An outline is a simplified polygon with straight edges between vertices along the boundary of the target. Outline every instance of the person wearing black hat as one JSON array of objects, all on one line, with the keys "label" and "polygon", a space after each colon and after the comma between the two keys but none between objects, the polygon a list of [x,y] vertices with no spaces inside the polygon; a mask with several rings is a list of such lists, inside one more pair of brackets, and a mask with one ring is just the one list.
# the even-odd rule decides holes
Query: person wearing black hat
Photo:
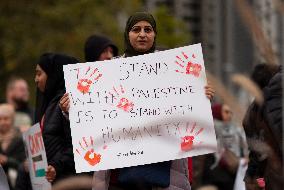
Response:
[{"label": "person wearing black hat", "polygon": [[87,62],[93,62],[98,61],[109,60],[114,57],[117,56],[118,56],[118,49],[116,45],[110,40],[107,38],[103,36],[96,35],[92,35],[86,39],[84,50],[86,63]]},{"label": "person wearing black hat", "polygon": [[64,118],[58,105],[60,99],[65,92],[63,65],[78,63],[79,62],[75,58],[60,54],[46,53],[41,56],[36,68],[35,82],[37,86],[37,94],[36,109],[35,122],[39,122],[42,132],[43,139],[45,147],[48,164],[48,167],[46,171],[46,177],[48,181],[54,183],[60,179],[75,174],[75,167],[73,155],[72,143],[70,125],[68,121]]}]

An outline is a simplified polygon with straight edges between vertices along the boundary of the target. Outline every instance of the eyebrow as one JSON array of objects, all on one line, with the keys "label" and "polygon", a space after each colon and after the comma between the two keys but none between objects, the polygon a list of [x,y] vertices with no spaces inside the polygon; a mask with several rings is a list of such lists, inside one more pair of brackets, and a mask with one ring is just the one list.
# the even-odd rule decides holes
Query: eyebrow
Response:
[{"label": "eyebrow", "polygon": [[143,26],[137,25],[135,25],[131,28],[140,27],[148,27],[152,28],[152,26],[150,25]]}]

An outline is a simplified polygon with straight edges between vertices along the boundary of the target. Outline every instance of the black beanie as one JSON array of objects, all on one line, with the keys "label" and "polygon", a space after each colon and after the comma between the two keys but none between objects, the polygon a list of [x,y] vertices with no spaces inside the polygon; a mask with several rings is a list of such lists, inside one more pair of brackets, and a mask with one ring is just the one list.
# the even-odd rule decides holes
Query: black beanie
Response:
[{"label": "black beanie", "polygon": [[129,33],[132,27],[137,23],[141,21],[145,21],[149,22],[153,29],[156,35],[157,33],[156,26],[156,22],[154,18],[150,13],[144,12],[136,12],[128,18],[125,29],[124,36],[124,42],[126,47],[125,54],[128,57],[143,54],[151,53],[155,51],[156,41],[154,40],[153,46],[146,52],[138,52],[131,46],[129,38]]},{"label": "black beanie", "polygon": [[104,50],[106,48],[109,46],[112,47],[114,56],[118,56],[118,50],[117,46],[115,46],[113,42],[104,36],[93,35],[89,37],[88,37],[87,41],[86,39],[84,50],[85,54],[85,59],[87,62],[91,62],[98,61],[100,55]]}]

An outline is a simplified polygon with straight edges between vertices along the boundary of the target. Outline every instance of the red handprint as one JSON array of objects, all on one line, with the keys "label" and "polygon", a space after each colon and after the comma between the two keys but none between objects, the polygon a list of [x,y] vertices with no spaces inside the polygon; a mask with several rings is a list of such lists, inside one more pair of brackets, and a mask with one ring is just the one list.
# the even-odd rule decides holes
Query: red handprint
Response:
[{"label": "red handprint", "polygon": [[[83,77],[79,79],[80,72],[79,68],[78,70],[77,77],[79,80],[77,84],[77,88],[80,92],[84,94],[89,92],[92,84],[96,83],[102,75],[98,70],[97,68],[93,69],[90,68],[92,67],[88,67]],[[88,73],[92,70],[91,74],[88,76],[87,77]],[[95,75],[95,76],[92,80],[93,75]]]},{"label": "red handprint", "polygon": [[[182,142],[181,141],[180,147],[182,151],[188,151],[192,150],[195,143],[194,142],[195,138],[204,130],[204,128],[200,128],[195,134],[193,134],[196,127],[196,123],[194,123],[189,133],[189,135],[187,135],[181,138]],[[188,128],[188,123],[187,126]]]},{"label": "red handprint", "polygon": [[187,136],[180,138],[182,139],[181,148],[182,151],[188,151],[192,149],[193,144],[194,136]]},{"label": "red handprint", "polygon": [[101,155],[100,154],[96,154],[94,151],[94,149],[90,149],[92,150],[88,150],[85,155],[84,158],[91,166],[93,166],[99,163],[101,159]]},{"label": "red handprint", "polygon": [[[180,56],[176,56],[177,60],[175,62],[178,66],[184,69],[185,69],[185,73],[184,71],[176,70],[176,72],[188,74],[190,74],[196,77],[199,77],[200,73],[200,72],[202,69],[201,65],[197,63],[193,63],[189,58],[184,52],[182,52],[182,56],[183,56],[185,60],[183,60]],[[192,58],[195,59],[195,54],[192,54]],[[185,65],[186,63],[186,67]]]},{"label": "red handprint", "polygon": [[[85,137],[82,138],[83,142],[79,141],[79,144],[81,148],[81,151],[86,151],[83,155],[84,160],[86,160],[87,161],[89,165],[94,166],[97,164],[99,164],[101,160],[101,154],[96,153],[93,147],[94,146],[94,142],[91,136],[90,138],[90,142],[88,143]],[[82,156],[79,150],[77,148],[76,151],[80,156]],[[106,149],[105,147],[104,149]]]},{"label": "red handprint", "polygon": [[114,86],[113,88],[114,94],[110,92],[108,93],[114,98],[112,99],[117,100],[116,107],[121,109],[127,112],[131,111],[132,110],[134,106],[133,102],[132,102],[126,98],[125,97],[121,97],[121,95],[125,93],[125,91],[122,86],[121,84],[120,86],[120,92],[118,92],[118,91]]}]

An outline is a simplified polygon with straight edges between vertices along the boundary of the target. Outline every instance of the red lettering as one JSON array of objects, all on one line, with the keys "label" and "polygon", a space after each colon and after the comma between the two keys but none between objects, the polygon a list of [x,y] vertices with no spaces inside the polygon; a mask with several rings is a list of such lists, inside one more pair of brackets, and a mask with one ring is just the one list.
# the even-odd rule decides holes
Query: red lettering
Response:
[{"label": "red lettering", "polygon": [[29,135],[29,139],[28,137],[29,141],[29,147],[31,151],[32,156],[34,153],[35,155],[34,145],[33,136]]},{"label": "red lettering", "polygon": [[40,142],[41,146],[42,151],[44,148],[44,142],[43,141],[41,132],[38,132],[38,138]]},{"label": "red lettering", "polygon": [[38,132],[33,135],[29,135],[29,143],[32,156],[33,155],[38,153],[39,151],[44,149],[44,145],[42,137],[41,132]]}]

